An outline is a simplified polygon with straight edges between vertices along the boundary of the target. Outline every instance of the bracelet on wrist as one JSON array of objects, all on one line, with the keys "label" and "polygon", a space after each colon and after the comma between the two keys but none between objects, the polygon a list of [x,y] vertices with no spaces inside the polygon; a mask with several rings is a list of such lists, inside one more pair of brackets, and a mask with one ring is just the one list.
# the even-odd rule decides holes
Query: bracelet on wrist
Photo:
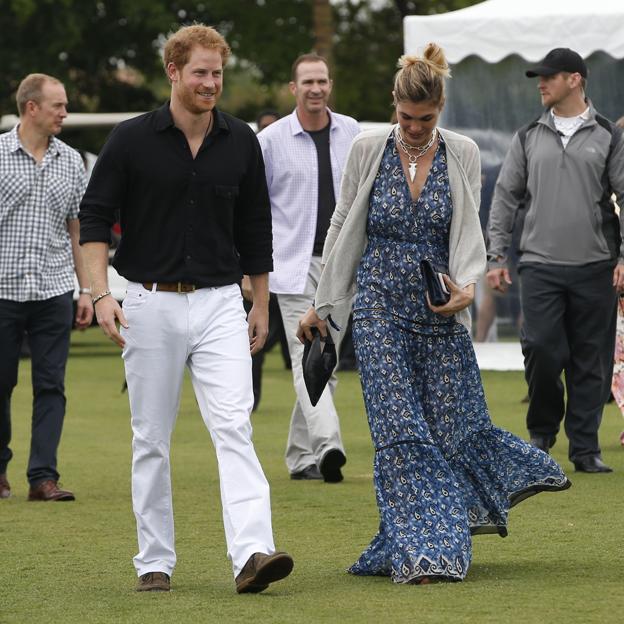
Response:
[{"label": "bracelet on wrist", "polygon": [[92,298],[92,301],[93,305],[94,305],[103,298],[111,294],[110,290],[108,290]]},{"label": "bracelet on wrist", "polygon": [[80,295],[86,294],[87,295],[91,295],[91,288],[87,287],[80,287],[78,292],[79,292]]}]

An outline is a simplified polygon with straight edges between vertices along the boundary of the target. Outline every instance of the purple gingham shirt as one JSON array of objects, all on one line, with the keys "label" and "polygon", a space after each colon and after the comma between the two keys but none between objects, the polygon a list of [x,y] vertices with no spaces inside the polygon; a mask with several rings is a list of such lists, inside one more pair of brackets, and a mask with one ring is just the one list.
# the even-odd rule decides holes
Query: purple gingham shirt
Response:
[{"label": "purple gingham shirt", "polygon": [[[271,202],[273,229],[274,270],[270,275],[270,291],[279,294],[302,294],[305,289],[315,236],[317,216],[318,188],[318,172],[317,153],[313,138],[302,128],[295,110],[291,114],[273,123],[257,135],[264,157],[267,182]],[[353,138],[360,132],[359,125],[353,118],[330,111],[330,152],[334,194],[338,197],[342,173]]]}]

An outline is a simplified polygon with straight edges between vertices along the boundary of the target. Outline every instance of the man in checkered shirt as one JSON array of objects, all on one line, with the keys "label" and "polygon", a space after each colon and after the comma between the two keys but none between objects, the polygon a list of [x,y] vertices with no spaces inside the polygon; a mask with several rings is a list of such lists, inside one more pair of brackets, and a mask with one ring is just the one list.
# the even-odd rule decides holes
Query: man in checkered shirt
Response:
[{"label": "man in checkered shirt", "polygon": [[28,500],[33,501],[74,501],[74,494],[58,487],[57,454],[65,412],[64,379],[73,313],[74,270],[80,287],[75,326],[82,329],[90,326],[93,314],[87,274],[80,256],[78,210],[86,182],[85,169],[79,154],[54,136],[60,133],[67,111],[67,99],[63,85],[55,78],[42,74],[30,74],[20,83],[16,96],[20,122],[13,130],[0,136],[0,499],[8,498],[11,492],[6,473],[13,453],[9,447],[11,437],[10,398],[17,381],[19,355],[24,335],[28,334],[32,362],[33,404],[31,447],[27,475],[30,485]]}]

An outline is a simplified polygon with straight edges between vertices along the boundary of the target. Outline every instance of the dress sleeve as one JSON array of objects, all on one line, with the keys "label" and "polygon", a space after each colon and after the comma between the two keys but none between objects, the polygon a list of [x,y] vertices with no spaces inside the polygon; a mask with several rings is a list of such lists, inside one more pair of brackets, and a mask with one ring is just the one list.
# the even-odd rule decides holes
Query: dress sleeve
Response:
[{"label": "dress sleeve", "polygon": [[361,157],[358,142],[354,142],[351,147],[348,155],[341,182],[339,197],[331,219],[330,226],[327,233],[322,256],[322,264],[326,263],[339,235],[345,220],[352,206],[358,191],[360,179],[359,165],[361,161]]}]

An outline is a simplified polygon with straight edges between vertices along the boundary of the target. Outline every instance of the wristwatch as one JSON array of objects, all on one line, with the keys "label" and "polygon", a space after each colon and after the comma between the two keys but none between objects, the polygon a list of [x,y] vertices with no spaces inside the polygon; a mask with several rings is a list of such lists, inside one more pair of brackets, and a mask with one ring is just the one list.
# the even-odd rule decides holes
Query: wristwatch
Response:
[{"label": "wristwatch", "polygon": [[79,294],[81,295],[85,294],[87,295],[91,295],[91,289],[88,287],[80,287],[79,290]]}]

